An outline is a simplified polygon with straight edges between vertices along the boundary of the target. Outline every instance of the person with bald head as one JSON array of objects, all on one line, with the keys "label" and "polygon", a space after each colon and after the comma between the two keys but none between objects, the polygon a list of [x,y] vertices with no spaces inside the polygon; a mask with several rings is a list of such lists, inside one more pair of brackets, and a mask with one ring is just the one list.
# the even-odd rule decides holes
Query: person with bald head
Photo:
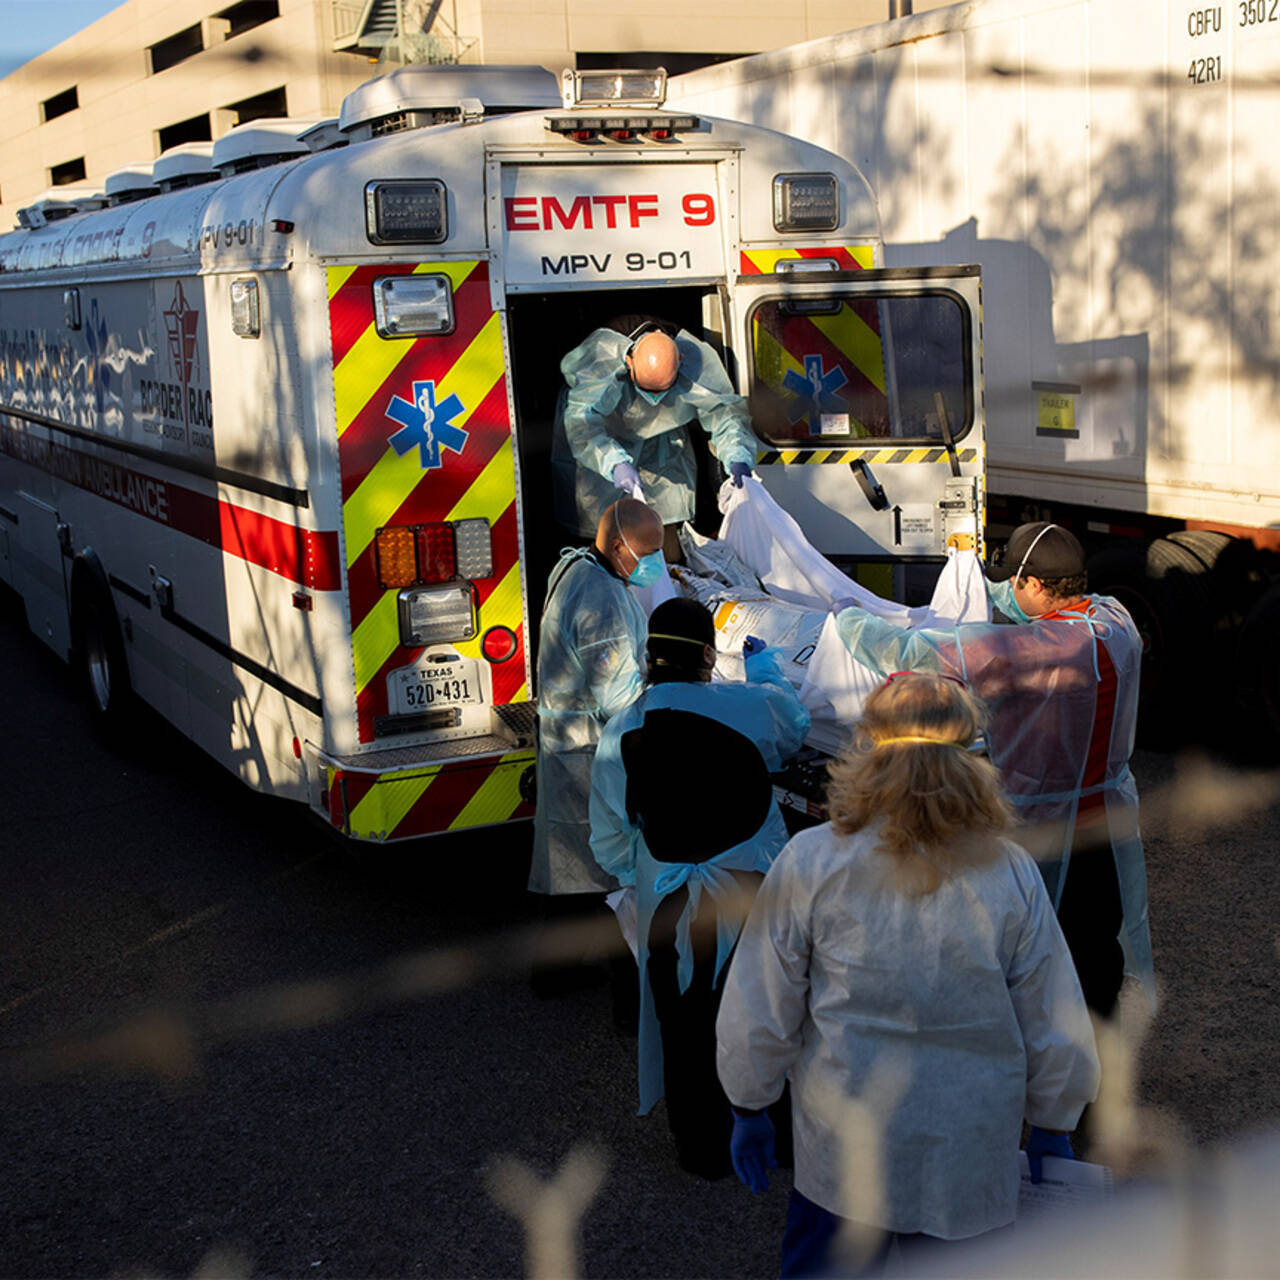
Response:
[{"label": "person with bald head", "polygon": [[610,327],[595,330],[560,362],[565,382],[557,407],[552,443],[553,493],[557,521],[585,538],[590,536],[601,511],[622,492],[641,493],[666,525],[665,549],[668,560],[678,558],[677,526],[695,515],[696,460],[686,427],[696,421],[710,437],[715,454],[727,474],[739,485],[753,469],[759,443],[750,426],[747,401],[735,392],[725,368],[712,348],[683,329],[672,333],[651,320],[624,334]]},{"label": "person with bald head", "polygon": [[564,551],[551,574],[541,619],[538,670],[539,736],[534,844],[529,890],[543,895],[605,894],[620,886],[598,866],[590,850],[589,800],[592,764],[601,733],[609,719],[629,705],[643,688],[647,618],[632,589],[651,585],[662,573],[663,523],[654,509],[632,498],[616,498],[598,518],[593,546]]}]

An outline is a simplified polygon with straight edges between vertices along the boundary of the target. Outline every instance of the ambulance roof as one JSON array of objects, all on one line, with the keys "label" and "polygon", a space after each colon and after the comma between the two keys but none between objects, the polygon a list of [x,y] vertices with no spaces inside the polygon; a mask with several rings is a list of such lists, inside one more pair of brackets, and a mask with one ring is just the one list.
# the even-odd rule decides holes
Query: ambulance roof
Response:
[{"label": "ambulance roof", "polygon": [[213,144],[212,164],[224,177],[285,159],[312,154],[306,141],[300,140],[299,133],[321,122],[314,120],[295,120],[284,118],[262,118],[236,127]]},{"label": "ambulance roof", "polygon": [[312,152],[320,152],[348,144],[349,140],[340,131],[338,118],[334,117],[319,122],[299,131],[297,136]]},{"label": "ambulance roof", "polygon": [[464,98],[479,101],[487,115],[560,106],[562,102],[558,79],[543,67],[528,65],[448,65],[436,66],[414,65],[401,67],[365,83],[346,96],[340,109],[339,128],[345,133],[406,113],[459,112]]},{"label": "ambulance roof", "polygon": [[127,165],[109,175],[104,182],[104,193],[112,203],[122,203],[129,199],[158,193],[159,189],[153,176],[151,162],[145,161]]},{"label": "ambulance roof", "polygon": [[213,142],[193,142],[178,145],[164,152],[152,165],[152,175],[155,182],[163,189],[173,185],[188,185],[193,181],[206,181],[215,176],[212,160]]}]

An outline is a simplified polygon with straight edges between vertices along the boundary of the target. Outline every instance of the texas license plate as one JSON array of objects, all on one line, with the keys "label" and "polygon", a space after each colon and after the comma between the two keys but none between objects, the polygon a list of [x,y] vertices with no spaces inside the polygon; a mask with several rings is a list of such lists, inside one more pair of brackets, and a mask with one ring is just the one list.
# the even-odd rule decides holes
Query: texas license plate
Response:
[{"label": "texas license plate", "polygon": [[393,672],[390,679],[390,707],[392,714],[413,714],[440,708],[481,702],[483,697],[476,661],[472,659],[459,659],[453,662],[438,664],[426,664]]}]

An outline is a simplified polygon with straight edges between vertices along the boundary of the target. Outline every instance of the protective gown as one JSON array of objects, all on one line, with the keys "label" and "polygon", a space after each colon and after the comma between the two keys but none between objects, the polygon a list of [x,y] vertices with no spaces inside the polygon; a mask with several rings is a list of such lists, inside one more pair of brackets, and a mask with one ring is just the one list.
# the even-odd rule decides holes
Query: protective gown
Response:
[{"label": "protective gown", "polygon": [[760,1110],[776,1100],[790,1077],[797,1191],[832,1213],[893,1231],[959,1239],[1005,1225],[1015,1217],[1022,1119],[1044,1128],[1070,1130],[1097,1090],[1099,1071],[1091,1026],[1070,956],[1035,863],[1017,844],[999,839],[994,862],[960,871],[931,894],[913,897],[897,889],[873,827],[842,837],[828,824],[801,832],[780,852],[755,901],[728,974],[717,1024],[718,1073],[733,1104]]},{"label": "protective gown", "polygon": [[553,894],[611,891],[619,886],[597,866],[590,849],[588,807],[593,756],[606,722],[629,704],[643,688],[642,662],[648,621],[633,593],[593,549],[565,551],[551,575],[541,624],[538,666],[538,792],[529,890]]},{"label": "protective gown", "polygon": [[586,537],[593,536],[600,513],[619,496],[611,480],[614,467],[621,463],[633,463],[640,475],[645,501],[657,510],[665,525],[694,518],[696,467],[693,447],[683,427],[696,419],[709,434],[718,459],[726,470],[736,461],[754,466],[759,444],[749,425],[747,402],[736,393],[719,358],[710,346],[682,329],[675,338],[681,362],[676,380],[657,405],[649,403],[636,389],[623,362],[631,340],[611,328],[596,329],[560,362],[566,384],[558,401],[552,441],[553,493],[557,521]]},{"label": "protective gown", "polygon": [[[1056,911],[1062,899],[1080,805],[1104,807],[1125,920],[1120,937],[1127,971],[1142,979],[1150,1001],[1155,1002],[1144,855],[1139,828],[1137,787],[1129,766],[1136,728],[1141,642],[1129,613],[1113,597],[1087,596],[1085,610],[1019,624],[963,623],[951,628],[906,630],[854,607],[837,614],[837,629],[855,659],[885,677],[898,670],[931,670],[961,677],[984,700],[991,715],[988,737],[989,753],[1019,820],[1053,843],[1041,852],[1040,867]],[[1103,646],[1116,675],[1110,739],[1091,757],[1100,683],[1099,646]],[[995,606],[1008,605],[1011,588],[1008,583],[988,585]],[[1086,769],[1092,763],[1101,777],[1085,786]]]},{"label": "protective gown", "polygon": [[[705,893],[717,906],[717,944],[710,984],[717,985],[742,924],[742,896],[730,871],[765,873],[788,836],[767,777],[802,746],[810,716],[781,672],[776,653],[767,649],[746,660],[747,683],[666,683],[648,687],[630,708],[609,722],[600,741],[593,772],[591,802],[591,848],[601,868],[621,884],[637,886],[641,987],[639,1058],[640,1115],[648,1112],[664,1092],[662,1044],[648,968],[651,926],[662,899],[684,887],[689,898],[676,926],[679,990],[687,990],[695,972],[691,928]],[[661,839],[652,827],[649,834],[663,857],[653,856],[636,812],[636,754],[628,754],[628,735],[643,727],[657,737],[666,767],[666,804],[654,803],[649,814],[665,820]],[[732,779],[714,778],[721,761],[699,758],[699,730],[686,716],[698,716],[734,731],[757,750],[739,755]],[[741,837],[724,848],[725,832]],[[746,831],[734,824],[750,813]],[[667,719],[664,712],[687,713]]]}]

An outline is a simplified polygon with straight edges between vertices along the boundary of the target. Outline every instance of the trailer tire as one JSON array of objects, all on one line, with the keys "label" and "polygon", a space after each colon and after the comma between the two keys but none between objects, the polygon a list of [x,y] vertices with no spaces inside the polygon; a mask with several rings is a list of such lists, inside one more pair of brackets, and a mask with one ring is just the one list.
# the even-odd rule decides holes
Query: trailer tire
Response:
[{"label": "trailer tire", "polygon": [[1251,542],[1215,530],[1187,530],[1168,534],[1168,540],[1190,552],[1203,566],[1209,594],[1216,612],[1215,623],[1221,630],[1240,626],[1265,586],[1259,554]]},{"label": "trailer tire", "polygon": [[1212,611],[1204,563],[1185,547],[1163,538],[1148,544],[1126,543],[1108,548],[1090,559],[1088,570],[1091,591],[1114,597],[1129,610],[1142,641],[1138,735],[1143,745],[1169,748],[1199,734],[1204,726],[1205,658],[1210,646]]},{"label": "trailer tire", "polygon": [[93,719],[110,737],[122,738],[131,729],[136,709],[118,618],[109,594],[89,571],[73,576],[73,638],[76,664]]}]

